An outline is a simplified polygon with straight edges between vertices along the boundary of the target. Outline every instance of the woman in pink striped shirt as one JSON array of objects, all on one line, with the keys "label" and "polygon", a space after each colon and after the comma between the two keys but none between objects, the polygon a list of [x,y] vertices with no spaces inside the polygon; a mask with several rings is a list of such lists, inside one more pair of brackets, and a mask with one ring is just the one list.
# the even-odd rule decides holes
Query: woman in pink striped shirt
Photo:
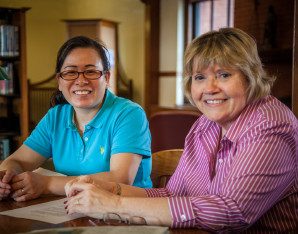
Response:
[{"label": "woman in pink striped shirt", "polygon": [[166,187],[158,189],[142,189],[126,185],[92,180],[88,177],[82,177],[67,184],[65,189],[68,196],[66,207],[68,214],[78,212],[97,218],[107,213],[116,213],[121,217],[140,217],[148,224],[185,228],[194,227],[211,231],[290,232],[298,229],[298,121],[292,112],[269,93],[275,79],[267,75],[263,69],[254,40],[243,31],[233,28],[225,28],[217,31],[208,32],[192,41],[185,52],[185,88],[188,99],[204,114],[194,124],[186,138],[184,151],[178,166]]}]

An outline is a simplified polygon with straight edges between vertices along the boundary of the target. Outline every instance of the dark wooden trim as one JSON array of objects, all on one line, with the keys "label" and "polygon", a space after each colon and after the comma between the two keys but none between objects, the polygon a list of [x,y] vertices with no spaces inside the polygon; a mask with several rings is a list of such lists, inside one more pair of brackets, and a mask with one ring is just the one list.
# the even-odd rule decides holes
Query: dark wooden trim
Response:
[{"label": "dark wooden trim", "polygon": [[149,117],[152,104],[153,106],[158,104],[159,79],[158,75],[159,69],[159,45],[160,45],[159,41],[160,31],[160,0],[148,0],[144,1],[146,5],[145,10],[145,26],[146,24],[145,31],[145,98],[144,103],[145,103],[144,107],[146,112]]},{"label": "dark wooden trim", "polygon": [[189,21],[189,12],[188,14],[189,8],[188,10],[189,6],[189,0],[184,0],[184,48],[186,48],[188,43],[189,43],[189,36],[188,36],[190,31],[189,26],[190,28]]},{"label": "dark wooden trim", "polygon": [[297,17],[298,11],[298,5],[297,0],[295,0],[294,3],[294,18],[293,43],[293,54],[292,73],[292,110],[298,119],[298,30],[298,15]]},{"label": "dark wooden trim", "polygon": [[162,72],[162,71],[158,73],[159,78],[161,76],[165,76],[174,77],[175,76],[176,77],[178,73],[175,71],[166,71]]},{"label": "dark wooden trim", "polygon": [[21,137],[19,142],[19,146],[21,145],[24,140],[28,137],[29,133],[29,98],[28,87],[27,66],[27,55],[26,44],[27,46],[26,37],[26,11],[30,9],[31,8],[21,8],[19,18],[20,16],[20,40],[21,44],[20,53],[20,62],[21,60],[20,67],[21,65],[20,74],[21,72],[20,79],[20,84],[22,103],[20,116],[21,120],[20,124],[21,130]]},{"label": "dark wooden trim", "polygon": [[56,78],[56,74],[54,74],[44,80],[43,80],[37,82],[31,83],[29,79],[29,86],[32,88],[38,87],[43,85],[44,84],[48,83]]}]

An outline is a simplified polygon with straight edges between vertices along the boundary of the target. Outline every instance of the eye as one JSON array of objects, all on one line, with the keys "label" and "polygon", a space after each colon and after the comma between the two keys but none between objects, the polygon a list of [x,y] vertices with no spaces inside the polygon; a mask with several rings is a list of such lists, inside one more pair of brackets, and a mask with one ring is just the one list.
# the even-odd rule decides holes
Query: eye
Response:
[{"label": "eye", "polygon": [[63,74],[61,75],[70,77],[73,76],[77,76],[77,71],[65,71],[61,73]]},{"label": "eye", "polygon": [[84,73],[87,75],[93,75],[98,74],[98,71],[96,70],[86,70]]},{"label": "eye", "polygon": [[200,81],[201,80],[205,79],[206,78],[202,75],[198,74],[194,76],[193,79],[196,80]]},{"label": "eye", "polygon": [[219,78],[227,79],[228,78],[232,75],[231,74],[226,72],[221,72],[223,73],[220,73],[216,76]]}]

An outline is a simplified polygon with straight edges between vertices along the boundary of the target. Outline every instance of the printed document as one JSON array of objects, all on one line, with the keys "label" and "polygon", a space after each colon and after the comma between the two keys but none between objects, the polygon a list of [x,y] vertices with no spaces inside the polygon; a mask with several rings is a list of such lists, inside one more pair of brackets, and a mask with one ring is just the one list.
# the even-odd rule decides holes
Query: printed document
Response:
[{"label": "printed document", "polygon": [[29,206],[6,211],[0,212],[0,215],[5,215],[19,218],[23,218],[37,220],[49,223],[56,224],[64,222],[82,217],[85,215],[79,214],[67,215],[66,211],[64,208],[64,204],[63,202],[67,199],[65,198],[61,199],[52,201]]}]

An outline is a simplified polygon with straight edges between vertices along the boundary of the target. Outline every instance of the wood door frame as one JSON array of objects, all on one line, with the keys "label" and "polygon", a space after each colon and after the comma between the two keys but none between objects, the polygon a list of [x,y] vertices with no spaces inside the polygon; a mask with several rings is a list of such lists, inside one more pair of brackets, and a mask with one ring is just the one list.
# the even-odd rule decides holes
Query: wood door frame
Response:
[{"label": "wood door frame", "polygon": [[160,42],[159,44],[160,38],[160,0],[141,0],[145,5],[145,87],[144,108],[148,116],[150,116],[152,107],[158,105],[159,96],[158,91],[159,93],[159,50]]}]

